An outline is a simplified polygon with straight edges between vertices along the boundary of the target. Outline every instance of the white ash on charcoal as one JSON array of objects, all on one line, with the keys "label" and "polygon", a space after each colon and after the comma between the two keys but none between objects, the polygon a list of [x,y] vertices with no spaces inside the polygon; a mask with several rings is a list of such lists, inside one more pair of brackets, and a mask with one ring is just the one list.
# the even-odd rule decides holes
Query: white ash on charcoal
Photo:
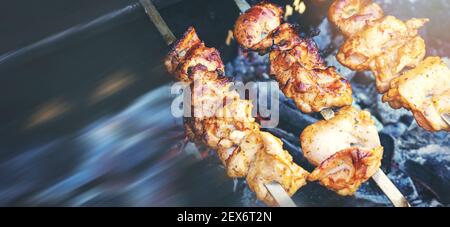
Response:
[{"label": "white ash on charcoal", "polygon": [[226,64],[226,68],[225,68],[227,76],[232,77],[237,81],[243,81],[245,82],[257,79],[267,79],[269,60],[268,55],[264,55],[262,56],[254,52],[248,52],[243,50],[239,48],[237,57],[230,62]]},{"label": "white ash on charcoal", "polygon": [[413,119],[413,116],[411,112],[405,109],[401,109],[393,110],[389,105],[389,104],[382,102],[382,95],[378,93],[376,100],[376,110],[378,113],[383,124],[388,124],[399,123],[402,119]]},{"label": "white ash on charcoal", "polygon": [[390,135],[395,138],[398,138],[405,133],[408,128],[409,127],[405,124],[400,122],[398,123],[385,125],[381,131],[385,133]]},{"label": "white ash on charcoal", "polygon": [[317,27],[318,34],[312,39],[317,43],[319,50],[324,51],[325,51],[329,48],[332,43],[332,28],[328,20],[328,19],[325,18],[320,24],[318,28]]},{"label": "white ash on charcoal", "polygon": [[371,73],[363,72],[361,72],[356,74],[354,77],[350,82],[352,87],[353,92],[354,102],[363,108],[374,109],[373,107],[375,106],[375,102],[374,102],[377,97],[377,93],[373,77]]},{"label": "white ash on charcoal", "polygon": [[424,205],[432,203],[436,204],[435,200],[441,204],[446,206],[450,206],[450,191],[448,190],[450,187],[450,149],[449,142],[442,144],[433,144],[425,146],[415,150],[406,150],[400,149],[399,155],[396,156],[400,165],[400,169],[410,176],[416,184],[420,194],[425,195],[417,201],[418,205],[422,205],[421,203],[425,203]]}]

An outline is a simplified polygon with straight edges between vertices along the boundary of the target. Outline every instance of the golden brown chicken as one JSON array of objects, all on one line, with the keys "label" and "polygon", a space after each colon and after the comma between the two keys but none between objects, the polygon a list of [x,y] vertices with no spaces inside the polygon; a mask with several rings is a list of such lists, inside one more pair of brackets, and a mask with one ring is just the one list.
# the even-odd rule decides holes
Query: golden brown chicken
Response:
[{"label": "golden brown chicken", "polygon": [[383,17],[383,12],[380,6],[370,0],[335,0],[329,10],[329,18],[341,31],[344,35],[348,38],[340,49],[337,58],[343,65],[353,70],[361,71],[366,70],[370,70],[375,74],[377,88],[380,93],[386,92],[389,88],[390,81],[396,77],[406,67],[414,67],[425,57],[425,44],[423,39],[418,36],[417,30],[426,23],[429,19],[412,19],[404,22],[392,16]]},{"label": "golden brown chicken", "polygon": [[257,153],[254,161],[250,167],[246,180],[249,185],[256,193],[258,198],[272,206],[276,204],[272,197],[268,192],[264,184],[273,182],[277,182],[285,189],[288,194],[292,196],[298,189],[306,184],[306,179],[309,173],[297,165],[292,160],[292,156],[287,151],[282,148],[282,142],[277,138],[270,134],[265,132],[260,132],[260,138],[263,142],[264,148]]},{"label": "golden brown chicken", "polygon": [[405,23],[392,16],[387,16],[375,22],[369,26],[366,26],[364,30],[357,33],[347,39],[339,51],[337,58],[342,64],[353,70],[361,71],[370,69],[370,63],[378,56],[382,55],[383,53],[391,51],[391,48],[410,42],[417,36],[417,30],[427,22],[427,19],[413,19],[409,20]]},{"label": "golden brown chicken", "polygon": [[416,66],[424,57],[426,52],[425,49],[425,44],[424,40],[420,37],[416,37],[404,44],[399,44],[393,47],[388,51],[374,58],[374,59],[370,64],[370,69],[374,74],[376,81],[377,90],[381,93],[385,93],[390,87],[390,83],[394,78],[398,77],[401,72],[406,68],[412,68]]},{"label": "golden brown chicken", "polygon": [[428,57],[415,68],[406,72],[402,75],[391,82],[391,88],[383,97],[383,101],[388,102],[393,108],[397,109],[403,107],[412,111],[419,125],[424,128],[430,131],[436,131],[443,130],[450,131],[450,126],[446,124],[440,115],[450,112],[450,70],[444,62],[438,57]]},{"label": "golden brown chicken", "polygon": [[246,48],[251,48],[267,37],[267,35],[278,27],[281,23],[283,15],[283,10],[278,6],[274,4],[264,2],[255,5],[248,10],[238,18],[235,24],[234,32],[234,36],[239,44]]},{"label": "golden brown chicken", "polygon": [[191,91],[191,109],[192,117],[185,117],[186,133],[192,141],[203,144],[215,150],[227,170],[227,174],[231,177],[247,177],[247,181],[251,190],[256,192],[256,197],[270,205],[276,205],[275,201],[265,188],[264,183],[278,182],[290,195],[294,194],[299,188],[305,184],[308,173],[292,161],[290,154],[283,149],[281,141],[269,133],[261,132],[251,113],[253,107],[250,101],[241,99],[237,91],[231,90],[231,84],[223,76],[223,64],[217,50],[205,47],[196,34],[195,29],[190,28],[176,44],[165,60],[165,64],[169,72],[174,73],[179,80],[190,83]]},{"label": "golden brown chicken", "polygon": [[284,11],[270,3],[263,2],[254,6],[238,18],[235,25],[234,34],[238,43],[244,47],[260,52],[262,54],[270,50],[270,63],[271,67],[270,74],[278,81],[281,88],[286,96],[293,99],[300,110],[306,113],[319,112],[323,109],[351,105],[352,101],[352,91],[348,81],[339,75],[333,67],[327,67],[320,56],[318,49],[314,42],[310,39],[301,38],[293,26],[287,23],[281,24],[282,20],[280,18]]},{"label": "golden brown chicken", "polygon": [[323,120],[307,127],[302,133],[300,137],[302,149],[305,157],[313,164],[317,167],[307,179],[311,181],[318,181],[323,185],[335,191],[341,195],[352,195],[359,187],[362,183],[366,181],[377,171],[380,166],[383,152],[378,133],[370,114],[366,111],[359,111],[352,107],[344,107],[337,113],[335,117],[328,120]]},{"label": "golden brown chicken", "polygon": [[[383,17],[382,8],[368,0],[335,0],[329,11],[329,18],[348,38],[340,49],[336,58],[345,66],[358,71],[371,70],[375,76],[377,89],[381,93],[385,93],[382,99],[396,109],[403,107],[412,111],[416,120],[420,126],[429,131],[449,130],[449,125],[442,119],[441,114],[449,112],[448,92],[450,88],[450,83],[446,80],[448,73],[448,68],[437,58],[429,58],[423,62],[426,52],[425,42],[418,34],[418,29],[424,25],[429,19],[411,19],[404,22],[392,16]],[[402,71],[417,67],[401,75]]]},{"label": "golden brown chicken", "polygon": [[329,10],[329,17],[330,21],[337,25],[343,34],[348,37],[352,36],[358,32],[363,30],[366,25],[370,24],[375,21],[382,18],[384,13],[380,6],[370,0],[337,0],[332,3]]},{"label": "golden brown chicken", "polygon": [[349,82],[341,77],[336,71],[335,67],[326,67],[319,55],[314,43],[310,40],[302,40],[302,42],[291,50],[283,51],[275,49],[270,54],[270,59],[271,65],[270,69],[271,73],[279,83],[281,89],[286,96],[293,99],[300,110],[305,113],[318,112],[326,108],[350,105],[352,101],[352,91]]}]

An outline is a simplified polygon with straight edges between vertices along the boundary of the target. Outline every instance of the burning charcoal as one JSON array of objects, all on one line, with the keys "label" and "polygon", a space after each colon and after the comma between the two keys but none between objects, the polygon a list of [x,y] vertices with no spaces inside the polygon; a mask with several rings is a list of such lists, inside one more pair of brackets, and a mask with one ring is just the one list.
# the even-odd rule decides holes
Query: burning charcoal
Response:
[{"label": "burning charcoal", "polygon": [[413,181],[410,177],[400,170],[396,169],[397,170],[391,171],[388,175],[388,176],[399,189],[407,198],[409,201],[413,201],[418,199],[419,198],[419,194],[415,185]]},{"label": "burning charcoal", "polygon": [[383,132],[392,136],[396,138],[398,138],[402,135],[404,134],[407,129],[407,126],[404,124],[400,122],[401,123],[385,125],[383,128],[382,132]]},{"label": "burning charcoal", "polygon": [[382,95],[377,95],[379,96],[375,99],[377,100],[376,109],[380,117],[382,122],[385,124],[394,123],[398,123],[402,117],[407,116],[412,116],[411,112],[404,109],[392,110],[388,103],[384,103],[380,100],[382,100]]},{"label": "burning charcoal", "polygon": [[391,170],[392,165],[394,156],[395,148],[395,141],[393,137],[387,134],[381,133],[380,134],[380,141],[384,149],[383,152],[382,166],[380,167],[386,172],[390,172]]},{"label": "burning charcoal", "polygon": [[263,130],[271,133],[277,137],[286,141],[293,145],[298,146],[300,146],[299,139],[298,141],[298,136],[278,128],[269,128]]},{"label": "burning charcoal", "polygon": [[262,56],[254,52],[246,52],[239,48],[238,55],[235,59],[230,62],[226,64],[226,75],[233,77],[238,81],[245,81],[243,82],[254,80],[259,78],[263,78],[263,75],[268,73],[268,55],[264,55]]},{"label": "burning charcoal", "polygon": [[305,114],[301,113],[298,109],[294,109],[287,104],[286,105],[286,101],[280,100],[280,104],[279,108],[280,114],[280,121],[279,128],[283,129],[296,135],[300,135],[300,134],[303,130],[305,128],[309,125],[316,122],[318,120],[317,119]]},{"label": "burning charcoal", "polygon": [[265,204],[256,199],[256,197],[255,193],[251,191],[248,187],[248,184],[245,183],[245,181],[242,181],[246,184],[244,185],[243,186],[241,200],[243,206],[246,207],[260,207],[265,206]]},{"label": "burning charcoal", "polygon": [[370,108],[372,109],[373,104],[374,106],[374,101],[377,97],[377,93],[375,87],[373,83],[367,84],[358,83],[357,78],[359,75],[353,79],[351,83],[353,91],[353,95],[355,99],[354,102],[358,104],[363,108]]},{"label": "burning charcoal", "polygon": [[327,18],[325,18],[319,26],[317,30],[319,31],[319,34],[313,38],[314,40],[317,44],[320,50],[323,51],[330,47],[332,40],[331,41],[332,35],[332,29],[329,23]]},{"label": "burning charcoal", "polygon": [[225,72],[226,76],[232,77],[233,75],[234,77],[235,72],[234,68],[234,64],[233,64],[230,62],[228,62],[225,66],[225,70],[226,74]]},{"label": "burning charcoal", "polygon": [[450,163],[450,147],[445,147],[437,145],[430,145],[416,150],[412,150],[404,155],[407,157],[400,167],[414,179],[414,181],[428,190],[435,196],[437,200],[445,205],[450,205]]},{"label": "burning charcoal", "polygon": [[408,130],[402,137],[398,142],[401,150],[405,151],[406,154],[410,150],[419,149],[428,145],[433,144],[438,145],[444,147],[450,147],[450,134],[445,132],[432,133],[420,128],[417,124],[413,124]]},{"label": "burning charcoal", "polygon": [[373,182],[370,182],[363,184],[355,194],[355,198],[362,200],[369,201],[375,204],[377,204],[377,206],[389,206],[390,202],[386,196],[381,192]]}]

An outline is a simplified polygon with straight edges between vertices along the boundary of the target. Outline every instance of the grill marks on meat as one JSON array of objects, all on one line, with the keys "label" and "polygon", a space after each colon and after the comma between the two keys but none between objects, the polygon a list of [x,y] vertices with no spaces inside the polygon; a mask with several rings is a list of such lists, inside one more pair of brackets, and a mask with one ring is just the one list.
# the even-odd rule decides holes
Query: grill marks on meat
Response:
[{"label": "grill marks on meat", "polygon": [[296,46],[291,50],[283,51],[276,49],[270,53],[271,73],[279,83],[282,90],[285,95],[293,99],[296,103],[299,109],[306,113],[319,112],[324,108],[349,105],[352,101],[350,84],[339,75],[334,67],[326,67],[321,59],[313,41],[309,40],[304,40],[300,44]]},{"label": "grill marks on meat", "polygon": [[380,166],[383,152],[377,130],[369,112],[365,111],[359,111],[352,107],[344,107],[337,113],[335,117],[327,121],[323,120],[307,127],[302,133],[300,137],[302,149],[305,157],[313,164],[318,167],[309,175],[308,180],[313,181],[318,181],[323,185],[341,195],[351,195],[358,189],[361,184],[369,179],[377,170]]},{"label": "grill marks on meat", "polygon": [[377,88],[380,93],[384,93],[383,101],[389,103],[394,109],[405,108],[412,111],[416,120],[420,126],[429,131],[450,131],[450,126],[443,121],[441,114],[450,112],[449,92],[450,94],[449,69],[438,57],[431,57],[424,60],[426,49],[424,40],[418,34],[418,29],[428,22],[428,19],[418,19],[414,18],[404,22],[392,16],[384,17],[381,7],[369,0],[335,0],[329,9],[329,18],[342,32],[348,38],[340,49],[336,58],[345,66],[357,71],[370,70],[375,74]]},{"label": "grill marks on meat", "polygon": [[276,205],[275,201],[265,188],[264,183],[278,182],[291,196],[301,187],[306,184],[306,178],[309,173],[293,162],[290,154],[283,149],[281,141],[269,133],[261,132],[259,126],[251,115],[253,106],[250,101],[241,99],[238,93],[231,89],[232,84],[223,76],[223,65],[218,51],[213,48],[206,47],[197,36],[194,28],[189,28],[182,38],[174,46],[172,50],[165,59],[166,68],[180,80],[190,84],[191,88],[191,109],[193,116],[184,119],[187,136],[194,142],[203,144],[216,151],[230,177],[239,178],[246,177],[250,189],[256,193],[257,198],[272,206]]},{"label": "grill marks on meat", "polygon": [[345,196],[354,194],[362,183],[368,180],[378,169],[380,165],[383,151],[383,147],[378,147],[371,150],[362,150],[356,147],[352,147],[338,152],[325,161],[309,175],[308,180],[313,181],[318,181],[326,187],[335,191],[339,194]]},{"label": "grill marks on meat", "polygon": [[[263,2],[254,6],[238,18],[235,25],[234,34],[238,43],[244,47],[257,51],[262,54],[270,52],[271,75],[276,79],[286,96],[293,99],[300,110],[306,113],[319,112],[323,109],[351,105],[352,101],[352,91],[348,82],[336,72],[335,68],[326,66],[320,55],[317,47],[311,39],[303,38],[299,36],[294,26],[287,23],[281,24],[281,19],[282,11],[277,7],[275,11],[273,4]],[[271,11],[273,16],[268,18],[266,11]],[[267,22],[270,18],[271,22]]]}]

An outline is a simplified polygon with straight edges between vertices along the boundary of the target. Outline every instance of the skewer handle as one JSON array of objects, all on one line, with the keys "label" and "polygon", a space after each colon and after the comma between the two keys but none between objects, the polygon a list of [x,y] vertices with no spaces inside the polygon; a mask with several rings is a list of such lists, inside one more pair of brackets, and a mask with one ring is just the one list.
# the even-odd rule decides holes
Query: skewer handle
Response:
[{"label": "skewer handle", "polygon": [[395,207],[410,207],[410,205],[407,200],[398,189],[391,181],[381,169],[379,169],[372,177],[372,178],[386,195]]},{"label": "skewer handle", "polygon": [[450,113],[445,113],[441,115],[442,118],[447,124],[448,125],[450,126]]},{"label": "skewer handle", "polygon": [[159,13],[154,5],[151,0],[139,0],[139,1],[154,24],[155,25],[167,44],[168,45],[169,45],[176,41],[176,37],[175,36],[169,28],[168,26]]},{"label": "skewer handle", "polygon": [[265,184],[265,186],[266,188],[281,208],[282,207],[296,207],[296,205],[289,195],[280,184],[276,182],[271,182],[273,183]]},{"label": "skewer handle", "polygon": [[247,2],[246,0],[235,0],[235,2],[238,7],[242,13],[246,12],[247,10],[251,8],[251,7]]},{"label": "skewer handle", "polygon": [[325,108],[327,109],[324,109],[320,112],[323,118],[328,121],[329,120],[335,116],[335,115],[334,111],[330,108]]}]

